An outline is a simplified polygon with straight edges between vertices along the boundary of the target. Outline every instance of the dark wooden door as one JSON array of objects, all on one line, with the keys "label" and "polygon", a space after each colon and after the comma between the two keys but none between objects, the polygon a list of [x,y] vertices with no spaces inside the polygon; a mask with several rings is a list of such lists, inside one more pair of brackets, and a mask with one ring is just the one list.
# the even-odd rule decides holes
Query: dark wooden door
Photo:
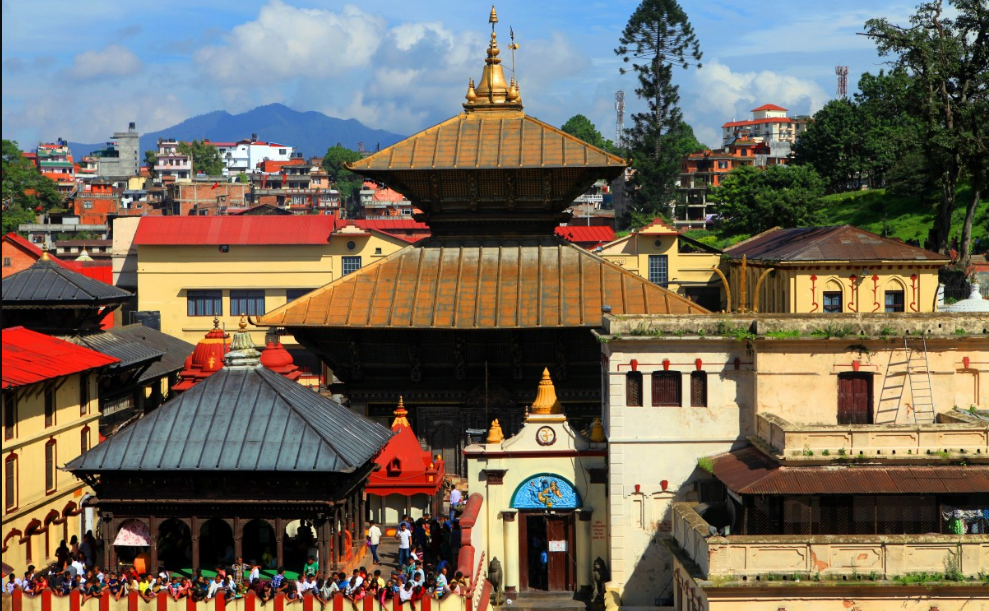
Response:
[{"label": "dark wooden door", "polygon": [[844,373],[839,375],[838,382],[838,424],[869,424],[873,423],[872,405],[873,401],[873,375],[866,373]]},{"label": "dark wooden door", "polygon": [[546,517],[546,528],[548,544],[548,591],[564,591],[571,590],[572,579],[570,565],[570,559],[573,553],[571,546],[570,528],[571,524],[568,516],[561,516],[551,515]]}]

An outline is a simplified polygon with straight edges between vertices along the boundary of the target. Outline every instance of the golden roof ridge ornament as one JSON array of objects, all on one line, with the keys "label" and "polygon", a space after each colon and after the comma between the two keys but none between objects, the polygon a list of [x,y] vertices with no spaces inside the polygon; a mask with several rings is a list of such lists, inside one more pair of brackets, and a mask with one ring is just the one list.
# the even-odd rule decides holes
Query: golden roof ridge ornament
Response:
[{"label": "golden roof ridge ornament", "polygon": [[530,413],[527,419],[529,421],[564,421],[565,419],[563,408],[558,399],[548,368],[544,368],[541,380],[538,385],[536,398],[532,404]]},{"label": "golden roof ridge ornament", "polygon": [[404,406],[404,401],[402,396],[400,396],[397,407],[393,412],[395,418],[391,426],[392,430],[396,430],[401,427],[410,428],[410,424],[407,418],[408,412]]},{"label": "golden roof ridge ornament", "polygon": [[[513,74],[510,81],[506,79],[495,32],[495,25],[498,21],[497,13],[493,5],[489,17],[492,28],[490,41],[481,78],[475,86],[470,82],[464,106],[466,111],[503,109],[519,111],[523,108],[519,91],[519,86]],[[514,42],[514,32],[512,31],[512,42],[509,46],[513,53],[513,66],[514,64],[514,50],[519,47]]]}]

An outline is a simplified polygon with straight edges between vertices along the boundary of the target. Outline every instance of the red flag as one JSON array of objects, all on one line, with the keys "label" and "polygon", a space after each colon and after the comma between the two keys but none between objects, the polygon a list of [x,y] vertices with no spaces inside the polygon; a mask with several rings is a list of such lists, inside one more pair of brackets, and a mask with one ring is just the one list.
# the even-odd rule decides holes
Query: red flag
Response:
[{"label": "red flag", "polygon": [[211,188],[211,190],[214,190],[218,188],[218,182],[214,182],[214,183]]}]

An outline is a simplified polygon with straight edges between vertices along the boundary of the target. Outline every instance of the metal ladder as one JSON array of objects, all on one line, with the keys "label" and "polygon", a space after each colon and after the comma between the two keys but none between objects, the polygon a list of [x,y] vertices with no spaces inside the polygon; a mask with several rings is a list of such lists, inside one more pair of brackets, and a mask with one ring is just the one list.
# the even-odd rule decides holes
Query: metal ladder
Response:
[{"label": "metal ladder", "polygon": [[909,339],[903,337],[903,360],[896,360],[899,350],[891,349],[875,419],[876,424],[889,424],[897,422],[900,410],[903,406],[903,399],[906,387],[910,389],[910,401],[907,405],[912,410],[915,423],[933,423],[935,418],[932,389],[925,337],[921,338],[922,350],[911,349]]}]

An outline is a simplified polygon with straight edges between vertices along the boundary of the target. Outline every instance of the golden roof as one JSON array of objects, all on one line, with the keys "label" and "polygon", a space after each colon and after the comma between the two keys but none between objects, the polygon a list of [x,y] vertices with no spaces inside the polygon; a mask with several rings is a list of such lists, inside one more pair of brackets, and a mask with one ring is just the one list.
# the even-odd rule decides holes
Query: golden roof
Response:
[{"label": "golden roof", "polygon": [[295,327],[420,328],[478,329],[568,327],[599,327],[605,305],[615,314],[686,314],[709,313],[705,309],[687,299],[580,248],[552,236],[513,239],[432,238],[398,251],[266,314],[257,323],[261,325]]}]

